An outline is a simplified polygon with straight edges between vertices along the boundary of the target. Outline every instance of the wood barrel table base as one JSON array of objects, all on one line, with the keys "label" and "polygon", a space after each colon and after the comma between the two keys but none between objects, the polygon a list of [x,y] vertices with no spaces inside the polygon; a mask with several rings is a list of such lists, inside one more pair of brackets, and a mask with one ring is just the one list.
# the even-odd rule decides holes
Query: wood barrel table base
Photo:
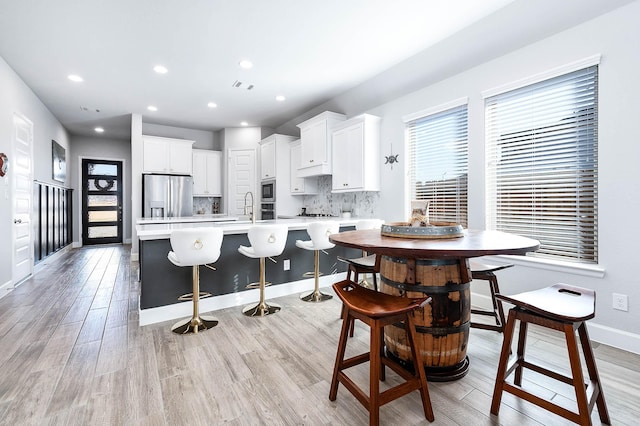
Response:
[{"label": "wood barrel table base", "polygon": [[[412,298],[428,296],[432,298],[432,303],[414,312],[417,340],[417,350],[425,368],[429,380],[438,381],[450,381],[459,379],[468,373],[469,361],[466,354],[470,328],[470,279],[465,259],[409,259],[386,256],[382,256],[380,268],[380,291],[388,294]],[[409,350],[404,324],[399,323],[385,327],[385,336],[386,350],[389,356],[408,366],[412,364],[411,354]]]}]

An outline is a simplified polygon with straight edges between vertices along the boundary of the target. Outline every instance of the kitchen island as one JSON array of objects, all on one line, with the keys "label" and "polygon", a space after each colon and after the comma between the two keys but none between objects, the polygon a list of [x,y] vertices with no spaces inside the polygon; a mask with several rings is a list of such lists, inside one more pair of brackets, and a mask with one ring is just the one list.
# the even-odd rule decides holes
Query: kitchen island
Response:
[{"label": "kitchen island", "polygon": [[[220,257],[214,266],[215,271],[205,267],[200,268],[200,291],[211,293],[213,297],[200,300],[201,312],[250,303],[258,299],[257,289],[247,290],[247,285],[258,281],[259,262],[237,252],[240,245],[250,246],[246,231],[254,224],[247,220],[207,220],[203,217],[196,220],[189,218],[174,218],[162,220],[140,219],[136,227],[139,240],[140,280],[140,325],[178,318],[189,314],[192,302],[178,302],[178,297],[191,291],[191,268],[181,268],[174,265],[167,259],[167,254],[171,249],[169,238],[172,230],[176,229],[213,226],[222,228],[224,235]],[[313,289],[313,280],[303,277],[304,273],[313,270],[313,252],[295,247],[295,240],[308,240],[307,227],[310,222],[329,220],[339,221],[342,231],[353,230],[358,218],[300,218],[289,219],[259,220],[255,224],[286,224],[289,230],[286,246],[282,254],[276,258],[278,263],[267,262],[267,280],[274,285],[267,289],[267,298]],[[337,246],[321,255],[320,268],[324,275],[322,283],[328,285],[344,277],[336,274],[346,271],[346,264],[337,260],[337,256],[350,257],[360,257],[361,251]],[[285,260],[289,261],[289,269],[285,270]]]}]

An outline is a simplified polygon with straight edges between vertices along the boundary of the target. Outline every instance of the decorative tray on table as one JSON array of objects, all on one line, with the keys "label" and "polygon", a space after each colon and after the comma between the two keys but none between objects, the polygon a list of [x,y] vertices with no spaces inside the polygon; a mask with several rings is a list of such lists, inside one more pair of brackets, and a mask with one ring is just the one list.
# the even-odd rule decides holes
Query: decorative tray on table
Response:
[{"label": "decorative tray on table", "polygon": [[396,223],[383,224],[381,228],[381,234],[384,236],[415,239],[415,238],[424,239],[446,239],[462,237],[464,234],[462,225],[448,222],[432,222],[425,225],[427,226],[412,226],[407,222],[394,222]]}]

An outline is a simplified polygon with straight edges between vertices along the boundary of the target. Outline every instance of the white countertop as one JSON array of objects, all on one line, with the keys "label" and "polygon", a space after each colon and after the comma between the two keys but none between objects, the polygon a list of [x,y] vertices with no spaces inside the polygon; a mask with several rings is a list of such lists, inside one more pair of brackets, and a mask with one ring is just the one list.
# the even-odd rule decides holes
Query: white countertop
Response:
[{"label": "white countertop", "polygon": [[188,217],[182,217],[140,218],[135,222],[138,224],[156,224],[179,223],[206,222],[230,222],[239,220],[240,218],[236,216],[229,216],[225,214],[198,214]]},{"label": "white countertop", "polygon": [[[222,228],[225,235],[230,234],[239,234],[246,233],[253,223],[247,220],[228,221],[210,220],[193,220],[190,218],[171,218],[171,221],[155,222],[148,222],[144,219],[139,219],[136,228],[138,238],[143,241],[147,240],[168,239],[172,230],[177,229],[213,226]],[[307,228],[309,223],[319,221],[326,221],[333,220],[339,222],[341,226],[355,226],[359,218],[317,217],[298,217],[289,219],[258,220],[254,223],[257,225],[264,224],[286,224],[290,230],[302,230]]]}]

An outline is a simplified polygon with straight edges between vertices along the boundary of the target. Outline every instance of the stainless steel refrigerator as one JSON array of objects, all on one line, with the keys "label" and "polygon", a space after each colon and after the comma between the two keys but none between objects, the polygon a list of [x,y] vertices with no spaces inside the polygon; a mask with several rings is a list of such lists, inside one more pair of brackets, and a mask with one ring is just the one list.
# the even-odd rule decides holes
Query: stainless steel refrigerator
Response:
[{"label": "stainless steel refrigerator", "polygon": [[143,174],[143,189],[142,193],[143,199],[143,217],[148,218],[181,217],[193,215],[193,178],[190,176],[172,175],[150,174]]}]

